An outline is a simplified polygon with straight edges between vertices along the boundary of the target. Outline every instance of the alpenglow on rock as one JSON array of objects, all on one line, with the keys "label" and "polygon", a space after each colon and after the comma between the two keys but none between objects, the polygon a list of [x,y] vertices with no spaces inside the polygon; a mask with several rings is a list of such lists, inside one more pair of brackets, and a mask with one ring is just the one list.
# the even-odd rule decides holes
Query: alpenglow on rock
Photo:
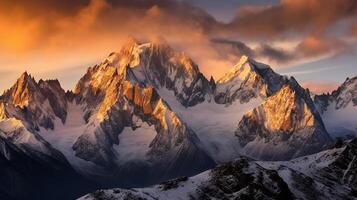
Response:
[{"label": "alpenglow on rock", "polygon": [[143,84],[149,84],[156,88],[160,88],[163,87],[173,91],[178,100],[185,106],[193,106],[205,100],[205,98],[211,91],[210,83],[199,70],[198,66],[184,53],[175,51],[163,40],[158,40],[154,42],[141,44],[137,41],[130,38],[122,48],[119,53],[113,53],[108,60],[108,62],[119,68],[119,73],[125,71],[127,67],[131,69],[130,79]]},{"label": "alpenglow on rock", "polygon": [[7,117],[14,117],[22,120],[27,128],[37,130],[41,127],[53,129],[54,127],[54,121],[56,117],[60,118],[64,124],[67,113],[67,102],[65,92],[61,87],[57,80],[49,80],[36,82],[26,71],[19,78],[13,86],[3,94],[2,101],[7,104],[4,108],[4,113],[6,113]]},{"label": "alpenglow on rock", "polygon": [[[115,168],[117,176],[112,178],[114,183],[129,184],[150,184],[157,181],[180,175],[193,174],[213,166],[214,162],[201,148],[200,141],[195,134],[156,92],[156,88],[164,87],[174,91],[178,100],[185,106],[188,99],[184,100],[181,95],[188,91],[183,85],[190,85],[199,75],[198,68],[186,57],[175,52],[165,44],[155,44],[149,43],[140,45],[131,40],[119,53],[113,53],[99,65],[89,68],[87,72],[78,83],[75,90],[76,100],[84,106],[86,126],[82,134],[76,141],[73,146],[76,156],[85,160],[93,162],[102,167],[106,168],[108,172]],[[120,150],[122,145],[120,140],[121,134],[128,134],[128,129],[134,132],[145,132],[144,126],[149,127],[155,134],[141,151],[140,156],[127,161],[116,151],[116,145]],[[179,84],[179,88],[169,86],[171,82]],[[173,80],[169,79],[171,73]]]},{"label": "alpenglow on rock", "polygon": [[304,89],[300,87],[294,79],[291,79],[289,84],[284,85],[278,92],[271,96],[261,105],[246,114],[239,123],[238,128],[235,133],[238,138],[240,143],[244,148],[245,154],[257,159],[270,160],[289,160],[289,159],[318,152],[330,145],[332,141],[328,134],[320,117],[314,106],[309,94]]}]

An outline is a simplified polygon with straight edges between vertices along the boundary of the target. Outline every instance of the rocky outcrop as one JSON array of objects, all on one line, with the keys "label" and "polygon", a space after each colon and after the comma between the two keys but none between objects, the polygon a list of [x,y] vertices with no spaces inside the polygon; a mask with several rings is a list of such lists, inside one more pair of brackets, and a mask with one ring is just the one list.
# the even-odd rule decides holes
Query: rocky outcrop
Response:
[{"label": "rocky outcrop", "polygon": [[325,200],[325,199],[332,200],[355,199],[357,195],[356,192],[356,154],[356,144],[357,140],[353,140],[346,145],[338,148],[334,148],[315,154],[299,158],[289,161],[277,161],[273,162],[252,160],[244,157],[240,157],[236,160],[221,165],[211,170],[202,173],[193,177],[182,177],[161,183],[148,188],[140,188],[99,190],[95,192],[84,196],[79,199],[97,199],[146,199],[150,200],[157,199],[236,199],[297,199],[308,200],[312,199]]},{"label": "rocky outcrop", "polygon": [[330,164],[326,166],[316,170],[315,176],[321,180],[329,184],[329,182],[334,182],[333,185],[337,186],[340,184],[347,186],[350,190],[350,195],[357,198],[357,138],[347,143],[345,147],[343,147],[343,151],[337,156],[335,158]]},{"label": "rocky outcrop", "polygon": [[238,128],[235,133],[240,143],[245,149],[246,154],[254,158],[268,160],[288,160],[295,157],[306,155],[320,151],[331,144],[331,140],[317,111],[308,93],[298,85],[296,81],[292,79],[290,83],[285,85],[277,92],[266,100],[263,104],[246,114],[239,123]]},{"label": "rocky outcrop", "polygon": [[300,199],[317,199],[322,200],[327,199],[331,200],[338,199],[354,199],[357,197],[356,188],[356,149],[357,140],[355,139],[342,146],[333,148],[311,155],[284,162],[257,162],[261,165],[266,168],[279,171],[278,172],[288,184],[292,192]]},{"label": "rocky outcrop", "polygon": [[294,199],[294,195],[290,191],[288,186],[276,171],[264,169],[264,168],[252,162],[245,158],[239,158],[241,159],[221,165],[211,171],[211,180],[208,182],[198,187],[197,194],[193,195],[195,199],[217,199],[224,197],[228,199],[239,199],[243,198],[252,199]]},{"label": "rocky outcrop", "polygon": [[267,170],[248,159],[242,157],[235,161],[224,164],[202,174],[190,178],[184,177],[169,181],[163,182],[162,184],[154,186],[150,188],[132,189],[127,190],[123,189],[104,190],[100,190],[85,196],[79,199],[149,199],[147,200],[157,199],[230,199],[294,199],[294,196],[289,189],[287,185],[275,170]]}]

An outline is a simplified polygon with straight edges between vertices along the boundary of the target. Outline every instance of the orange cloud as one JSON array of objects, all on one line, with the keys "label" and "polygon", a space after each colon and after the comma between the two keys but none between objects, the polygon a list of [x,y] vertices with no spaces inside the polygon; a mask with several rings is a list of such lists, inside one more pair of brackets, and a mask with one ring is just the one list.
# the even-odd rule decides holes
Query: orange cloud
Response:
[{"label": "orange cloud", "polygon": [[[37,20],[27,20],[23,13],[19,11],[15,11],[14,15],[11,15],[11,19],[7,16],[0,16],[0,46],[2,49],[6,49],[12,52],[20,52],[28,49],[34,46],[36,41],[40,38],[40,33],[39,31],[41,23]],[[22,22],[26,21],[26,23]]]},{"label": "orange cloud", "polygon": [[[68,0],[59,1],[55,0],[18,0],[14,1],[0,0],[0,71],[11,69],[19,73],[26,70],[30,71],[38,78],[57,77],[65,73],[70,69],[83,67],[83,73],[89,64],[95,63],[113,51],[118,51],[123,41],[129,34],[141,40],[147,40],[159,35],[165,38],[171,46],[179,50],[184,51],[198,63],[202,71],[208,76],[213,75],[218,78],[237,61],[239,56],[245,51],[237,51],[236,47],[218,46],[212,43],[211,39],[217,37],[225,38],[232,36],[253,41],[258,37],[271,37],[272,41],[287,32],[293,30],[306,31],[310,25],[318,25],[318,27],[327,27],[330,23],[350,15],[354,15],[356,1],[346,0],[327,0],[330,4],[342,9],[338,12],[331,6],[322,5],[325,1],[315,0],[304,7],[305,0],[297,1],[283,1],[279,6],[259,7],[246,7],[241,9],[242,14],[237,16],[232,23],[225,24],[218,22],[206,12],[200,9],[179,1],[171,0]],[[246,48],[259,58],[266,56],[269,61],[276,59],[285,62],[296,59],[302,59],[306,56],[315,56],[319,54],[330,53],[329,48],[338,43],[331,43],[325,35],[321,41],[306,38],[298,48],[288,51],[281,49],[269,44],[258,45],[258,48],[251,48],[247,42]],[[10,79],[0,79],[0,88],[8,88],[14,78]],[[308,55],[297,51],[312,52]],[[331,13],[325,15],[322,11]],[[316,34],[317,39],[321,33]],[[349,5],[349,10],[344,5]]]},{"label": "orange cloud", "polygon": [[334,25],[337,21],[355,16],[357,15],[357,1],[353,0],[282,0],[279,5],[267,7],[263,9],[259,7],[251,12],[246,12],[245,9],[243,15],[238,13],[237,16],[231,24],[225,28],[240,32],[247,37],[255,36],[256,37],[272,38],[285,36],[290,31],[298,31],[299,33],[310,32],[317,34],[324,34],[328,28]]},{"label": "orange cloud", "polygon": [[316,36],[309,36],[305,38],[304,38],[302,42],[298,45],[297,50],[302,52],[304,56],[317,56],[330,53],[338,54],[342,52],[348,52],[349,49],[347,45],[343,42],[335,38],[328,38],[321,36],[320,37]]},{"label": "orange cloud", "polygon": [[[163,36],[174,48],[186,52],[201,66],[206,66],[201,68],[208,76],[214,73],[219,77],[223,72],[214,68],[229,68],[233,63],[222,59],[220,54],[213,48],[207,31],[215,21],[211,16],[199,9],[173,1],[148,0],[122,1],[98,0],[80,1],[67,12],[65,5],[61,7],[57,1],[50,1],[42,5],[39,0],[32,2],[39,7],[31,5],[25,0],[23,6],[28,5],[30,9],[25,9],[17,4],[0,0],[0,37],[0,65],[0,72],[10,67],[19,73],[26,70],[31,71],[36,77],[43,78],[61,76],[61,71],[66,72],[76,66],[83,65],[83,73],[87,67],[86,63],[94,63],[107,55],[111,52],[119,50],[122,42],[130,35],[144,41],[159,35]],[[0,80],[0,87],[5,88],[9,87],[14,77],[10,81],[5,79]],[[6,10],[19,10],[19,12],[10,11]],[[172,4],[163,2],[172,2]]]}]

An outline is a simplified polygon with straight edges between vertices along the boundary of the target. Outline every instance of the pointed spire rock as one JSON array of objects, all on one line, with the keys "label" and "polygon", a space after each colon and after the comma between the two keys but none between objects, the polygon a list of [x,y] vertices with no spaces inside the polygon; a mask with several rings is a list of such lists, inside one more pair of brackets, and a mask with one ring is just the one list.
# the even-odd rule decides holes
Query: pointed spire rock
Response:
[{"label": "pointed spire rock", "polygon": [[35,82],[34,78],[26,71],[25,72],[21,74],[21,75],[17,80],[17,82],[28,81]]},{"label": "pointed spire rock", "polygon": [[211,85],[212,90],[215,90],[216,86],[216,83],[212,75],[210,78],[209,84]]},{"label": "pointed spire rock", "polygon": [[13,86],[7,91],[4,93],[4,97],[7,101],[11,101],[15,106],[18,106],[22,108],[28,105],[30,98],[31,91],[36,90],[36,84],[37,84],[34,78],[25,71],[17,80]]}]

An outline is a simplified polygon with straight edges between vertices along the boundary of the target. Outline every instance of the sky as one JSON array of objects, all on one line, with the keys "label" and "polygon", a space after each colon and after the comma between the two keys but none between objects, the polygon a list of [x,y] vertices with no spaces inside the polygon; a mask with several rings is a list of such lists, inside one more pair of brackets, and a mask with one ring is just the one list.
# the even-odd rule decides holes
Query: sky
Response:
[{"label": "sky", "polygon": [[72,89],[88,67],[97,64],[112,52],[119,51],[121,46],[128,36],[132,36],[143,42],[158,37],[164,38],[173,48],[186,53],[199,65],[201,71],[208,77],[213,76],[218,79],[237,62],[243,54],[261,62],[268,64],[279,73],[294,77],[304,86],[316,93],[328,92],[334,89],[346,79],[357,75],[356,63],[357,59],[357,1],[352,0],[185,0],[50,0],[0,0],[0,91],[7,89],[15,82],[22,72],[27,71],[38,79],[59,79],[64,89]]}]

